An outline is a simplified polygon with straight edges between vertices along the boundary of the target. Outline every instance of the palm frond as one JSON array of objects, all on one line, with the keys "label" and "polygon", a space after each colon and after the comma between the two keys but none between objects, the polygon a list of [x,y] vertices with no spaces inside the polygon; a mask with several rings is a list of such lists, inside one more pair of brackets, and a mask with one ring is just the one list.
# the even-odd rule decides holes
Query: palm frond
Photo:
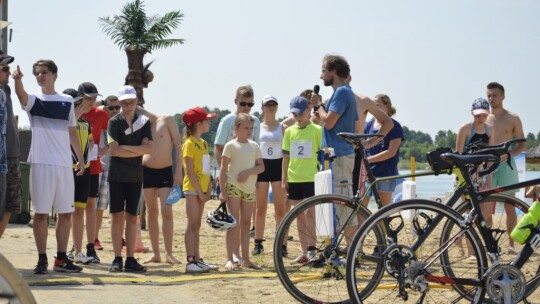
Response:
[{"label": "palm frond", "polygon": [[126,4],[122,9],[122,14],[109,17],[102,17],[98,19],[100,26],[106,35],[110,37],[116,45],[122,48],[129,46],[140,47],[145,49],[150,52],[155,49],[166,48],[178,44],[184,44],[184,39],[167,39],[167,36],[172,35],[172,30],[177,29],[183,19],[184,14],[179,11],[168,12],[163,16],[154,15],[149,17],[146,15],[144,2],[141,0],[136,0]]}]

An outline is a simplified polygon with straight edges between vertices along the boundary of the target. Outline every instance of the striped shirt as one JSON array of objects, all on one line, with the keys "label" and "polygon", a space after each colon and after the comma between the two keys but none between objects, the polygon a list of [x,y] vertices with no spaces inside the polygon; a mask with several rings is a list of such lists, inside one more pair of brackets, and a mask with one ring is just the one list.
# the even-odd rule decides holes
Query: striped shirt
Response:
[{"label": "striped shirt", "polygon": [[71,151],[69,135],[69,127],[76,127],[76,121],[72,97],[64,94],[47,95],[40,93],[33,95],[29,94],[27,104],[22,108],[27,112],[32,130],[32,136],[31,145],[27,162],[34,163],[63,166],[71,168],[72,164]]}]

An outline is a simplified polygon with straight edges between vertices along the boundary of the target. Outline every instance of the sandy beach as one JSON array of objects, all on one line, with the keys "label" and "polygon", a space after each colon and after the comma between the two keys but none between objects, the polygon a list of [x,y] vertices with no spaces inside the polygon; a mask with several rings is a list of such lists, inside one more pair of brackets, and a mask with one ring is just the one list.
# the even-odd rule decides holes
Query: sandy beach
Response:
[{"label": "sandy beach", "polygon": [[[271,252],[272,240],[265,242],[265,253],[261,256],[251,258],[254,262],[262,266],[264,270],[255,270],[239,268],[232,272],[225,271],[224,267],[226,254],[224,233],[212,229],[204,221],[201,230],[201,255],[207,261],[221,266],[219,271],[205,274],[185,274],[185,263],[184,232],[186,220],[184,199],[174,206],[175,232],[173,244],[175,256],[182,261],[182,265],[172,265],[165,263],[146,264],[148,272],[144,274],[110,273],[108,269],[113,258],[110,230],[111,218],[106,212],[100,237],[104,250],[97,251],[102,263],[85,266],[83,272],[76,274],[57,273],[52,270],[53,257],[56,253],[55,227],[50,224],[47,251],[49,259],[49,273],[45,275],[33,275],[33,269],[37,260],[37,256],[32,229],[29,225],[10,224],[0,242],[0,252],[6,256],[29,284],[37,302],[45,304],[72,303],[149,303],[210,303],[214,302],[229,303],[257,303],[271,301],[275,303],[290,303],[295,301],[282,287],[274,272]],[[274,226],[273,213],[273,205],[270,204],[266,236],[273,235]],[[219,206],[219,201],[211,201],[206,204],[206,212]],[[139,253],[134,256],[141,262],[152,255],[151,253]],[[150,246],[148,232],[142,230],[144,246]],[[161,239],[162,259],[165,255]]]},{"label": "sandy beach", "polygon": [[[56,251],[55,231],[54,226],[50,224],[47,251],[49,259],[49,273],[45,275],[33,275],[33,269],[37,260],[37,256],[31,227],[27,225],[10,224],[0,243],[0,252],[8,258],[28,283],[38,303],[113,303],[216,303],[291,303],[296,302],[282,286],[275,274],[272,257],[273,235],[275,227],[273,204],[268,205],[265,250],[263,255],[251,258],[255,263],[262,266],[262,270],[239,268],[231,272],[225,271],[224,267],[226,254],[224,233],[212,229],[204,221],[201,230],[201,254],[205,261],[221,266],[219,271],[205,274],[185,274],[185,251],[183,239],[186,220],[184,199],[174,206],[175,233],[174,238],[174,252],[176,257],[182,261],[182,265],[170,265],[166,263],[146,264],[149,272],[142,274],[120,273],[109,273],[108,269],[113,258],[112,247],[110,239],[110,216],[106,213],[100,237],[104,250],[97,252],[103,263],[84,266],[83,272],[76,274],[57,273],[52,270],[52,261]],[[376,293],[365,303],[393,303],[396,299],[379,299]],[[150,257],[152,253],[139,253],[134,256],[141,262]],[[206,206],[206,213],[219,205],[219,201],[209,201]],[[540,296],[538,290],[528,300],[532,303],[540,303]],[[148,232],[143,229],[142,233],[144,246],[150,246]],[[162,260],[165,256],[161,240]],[[538,252],[533,258],[538,259]]]}]

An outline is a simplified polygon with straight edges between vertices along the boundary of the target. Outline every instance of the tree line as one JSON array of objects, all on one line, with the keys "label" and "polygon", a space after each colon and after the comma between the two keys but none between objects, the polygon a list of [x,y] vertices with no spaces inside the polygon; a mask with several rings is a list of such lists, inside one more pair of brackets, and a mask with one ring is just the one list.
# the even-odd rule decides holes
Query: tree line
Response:
[{"label": "tree line", "polygon": [[[412,130],[405,126],[402,126],[405,140],[402,143],[400,150],[400,159],[407,160],[414,156],[417,162],[427,162],[426,157],[426,153],[434,150],[440,147],[449,147],[454,149],[457,137],[457,133],[452,130],[441,130],[436,133],[434,140],[429,133]],[[210,154],[213,154],[213,145],[219,122],[223,117],[232,112],[229,110],[222,110],[218,108],[211,109],[207,107],[202,107],[209,113],[217,113],[216,119],[210,120],[210,131],[202,136],[209,143]],[[526,145],[527,149],[540,144],[540,131],[537,134],[529,133],[525,136],[527,140]],[[182,114],[178,113],[174,115],[178,127],[182,132],[185,126],[182,120]],[[260,119],[260,113],[256,110],[253,114]],[[281,117],[280,121],[287,117]]]}]

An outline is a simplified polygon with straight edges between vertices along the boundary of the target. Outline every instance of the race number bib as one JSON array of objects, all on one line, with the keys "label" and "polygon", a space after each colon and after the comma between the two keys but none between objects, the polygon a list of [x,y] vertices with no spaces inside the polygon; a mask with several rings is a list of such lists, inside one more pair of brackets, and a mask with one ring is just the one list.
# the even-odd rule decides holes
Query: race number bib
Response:
[{"label": "race number bib", "polygon": [[277,142],[261,142],[261,150],[262,158],[265,159],[277,159],[282,158],[282,150],[281,143]]},{"label": "race number bib", "polygon": [[313,145],[311,141],[292,141],[291,144],[290,154],[291,158],[311,158],[312,156]]},{"label": "race number bib", "polygon": [[206,154],[207,155],[203,155],[202,162],[202,174],[209,175],[210,173],[210,155]]}]

